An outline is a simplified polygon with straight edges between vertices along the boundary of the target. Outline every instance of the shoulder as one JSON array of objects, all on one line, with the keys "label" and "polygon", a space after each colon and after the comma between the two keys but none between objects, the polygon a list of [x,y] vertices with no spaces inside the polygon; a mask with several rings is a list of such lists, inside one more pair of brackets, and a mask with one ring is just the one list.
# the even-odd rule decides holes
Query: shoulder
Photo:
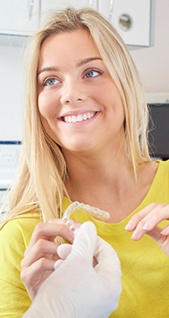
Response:
[{"label": "shoulder", "polygon": [[29,243],[30,239],[31,236],[36,225],[41,221],[39,213],[26,213],[17,216],[11,219],[4,221],[2,225],[1,224],[0,235],[0,245],[1,245],[3,241],[4,243],[8,241],[9,240],[14,243],[14,241],[20,241],[20,245],[22,241],[26,248]]},{"label": "shoulder", "polygon": [[149,193],[148,191],[149,196],[146,196],[149,198],[150,202],[160,202],[165,204],[169,204],[169,160],[165,161],[160,161],[157,161],[158,165],[158,168],[152,183],[150,188]]},{"label": "shoulder", "polygon": [[23,257],[25,251],[30,241],[31,236],[36,224],[40,222],[40,218],[37,218],[31,214],[27,213],[16,217],[12,219],[7,221],[1,228],[0,233],[0,249],[1,253],[0,262],[0,268],[4,268],[3,269],[0,274],[1,278],[3,271],[3,276],[7,277],[10,272],[10,276],[15,273],[20,271],[20,263]]},{"label": "shoulder", "polygon": [[149,162],[144,166],[142,171],[141,172],[142,176],[143,174],[146,180],[149,180],[150,183],[152,183],[154,179],[158,179],[158,181],[160,180],[164,180],[164,178],[167,180],[169,180],[169,160],[164,161],[160,160],[156,160],[158,161],[153,161]]},{"label": "shoulder", "polygon": [[0,233],[0,252],[1,250],[0,265],[1,270],[0,273],[0,312],[2,312],[3,317],[21,317],[30,305],[30,299],[24,286],[20,278],[20,273],[21,269],[20,264],[23,258],[24,254],[26,248],[29,243],[32,233],[37,223],[41,222],[39,214],[31,213],[26,213],[18,216],[12,219],[6,221],[1,228]]},{"label": "shoulder", "polygon": [[160,163],[159,164],[159,170],[162,172],[169,172],[169,160],[164,161],[160,160],[156,162]]},{"label": "shoulder", "polygon": [[158,169],[157,171],[156,176],[160,182],[160,179],[164,185],[165,182],[167,186],[168,183],[169,185],[169,160],[164,161],[160,160],[159,162],[158,160]]}]

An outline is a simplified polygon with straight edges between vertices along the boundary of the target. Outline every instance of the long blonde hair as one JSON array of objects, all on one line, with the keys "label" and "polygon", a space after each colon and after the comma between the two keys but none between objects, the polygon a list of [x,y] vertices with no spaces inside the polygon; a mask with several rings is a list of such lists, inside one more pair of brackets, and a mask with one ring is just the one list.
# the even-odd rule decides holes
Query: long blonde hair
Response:
[{"label": "long blonde hair", "polygon": [[66,164],[60,148],[46,133],[42,124],[39,113],[37,103],[37,75],[40,51],[42,44],[46,38],[51,37],[62,32],[71,32],[80,28],[84,28],[89,31],[112,78],[116,84],[120,94],[124,106],[125,116],[125,125],[126,151],[131,161],[133,168],[133,173],[137,175],[137,167],[142,163],[150,160],[147,143],[147,124],[148,120],[147,107],[144,97],[144,93],[138,73],[134,63],[123,41],[112,25],[103,18],[99,13],[92,9],[86,8],[77,10],[71,9],[67,9],[53,13],[50,17],[49,22],[36,34],[31,39],[28,47],[26,59],[27,67],[26,72],[25,95],[25,102],[23,142],[21,156],[15,180],[9,195],[10,202],[9,206],[10,212],[8,218],[30,211],[41,211],[42,218],[45,222],[51,218],[58,218],[62,216],[62,203],[63,195],[68,195],[64,185],[64,181],[66,174]]}]

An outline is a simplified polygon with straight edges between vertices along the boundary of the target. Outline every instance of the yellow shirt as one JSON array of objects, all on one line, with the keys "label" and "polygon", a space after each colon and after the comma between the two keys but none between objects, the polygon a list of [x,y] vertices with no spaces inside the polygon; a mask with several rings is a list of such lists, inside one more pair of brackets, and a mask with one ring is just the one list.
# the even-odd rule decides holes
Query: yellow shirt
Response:
[{"label": "yellow shirt", "polygon": [[38,215],[32,214],[24,214],[24,215],[12,220],[8,221],[0,231],[0,317],[7,318],[20,318],[30,305],[31,301],[23,284],[20,278],[20,273],[21,269],[20,264],[24,256],[24,252],[28,245],[33,231],[37,223],[41,221]]},{"label": "yellow shirt", "polygon": [[[113,318],[165,318],[169,317],[169,259],[157,244],[146,234],[140,241],[132,241],[131,234],[124,229],[131,216],[152,202],[169,203],[169,161],[165,162],[160,162],[158,170],[150,189],[143,201],[129,216],[120,222],[115,224],[109,224],[95,219],[85,212],[77,211],[71,216],[81,223],[91,219],[96,225],[98,234],[114,247],[118,254],[121,261],[122,271],[122,279],[123,289],[118,308],[110,317]],[[40,220],[33,215],[28,218],[18,218],[8,222],[0,232],[0,317],[17,318],[21,317],[22,315],[30,305],[30,299],[20,279],[20,263],[35,226]],[[63,203],[63,210],[71,203],[68,199],[64,198]],[[168,222],[163,220],[162,227]]]}]

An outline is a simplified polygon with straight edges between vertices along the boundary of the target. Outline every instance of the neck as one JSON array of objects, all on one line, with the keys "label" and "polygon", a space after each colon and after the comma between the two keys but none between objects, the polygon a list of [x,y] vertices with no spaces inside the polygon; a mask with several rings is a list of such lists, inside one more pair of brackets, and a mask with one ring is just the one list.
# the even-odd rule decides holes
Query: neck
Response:
[{"label": "neck", "polygon": [[104,195],[104,191],[106,193],[120,193],[121,189],[126,187],[129,183],[134,182],[134,178],[132,170],[131,164],[124,154],[122,155],[108,156],[107,154],[103,154],[92,157],[86,156],[87,157],[75,156],[69,157],[69,160],[67,164],[68,168],[68,176],[65,184],[72,200],[79,200],[84,202],[89,197],[97,198],[100,194]]},{"label": "neck", "polygon": [[69,156],[68,167],[68,176],[65,185],[68,191],[71,200],[82,202],[89,205],[109,212],[110,216],[109,222],[118,222],[124,218],[133,211],[141,203],[148,191],[157,169],[157,164],[150,162],[146,164],[142,164],[138,170],[138,178],[136,183],[131,163],[124,153],[119,155],[117,154],[111,157],[104,154],[95,157],[83,156]]}]

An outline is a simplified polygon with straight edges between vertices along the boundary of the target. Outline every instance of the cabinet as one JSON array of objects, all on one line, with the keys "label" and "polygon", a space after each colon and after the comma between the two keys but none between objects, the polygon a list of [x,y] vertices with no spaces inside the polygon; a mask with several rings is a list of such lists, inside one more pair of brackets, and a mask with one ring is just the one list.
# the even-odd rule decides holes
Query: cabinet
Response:
[{"label": "cabinet", "polygon": [[27,36],[31,34],[38,29],[39,23],[39,0],[5,0],[1,0],[0,3],[0,34],[16,35]]},{"label": "cabinet", "polygon": [[56,0],[42,0],[42,15],[46,13],[48,11],[52,9],[58,9],[62,8],[71,7],[72,6],[76,8],[85,7],[89,7],[93,8],[97,10],[101,13],[108,19],[110,19],[110,15],[112,11],[113,7],[113,4],[114,0]]},{"label": "cabinet", "polygon": [[112,4],[112,0],[67,0],[0,0],[0,34],[7,35],[13,35],[28,36],[32,34],[33,32],[37,31],[40,25],[43,20],[43,16],[49,11],[69,7],[73,7],[77,8],[84,7],[90,7],[94,8],[98,10],[108,17],[109,15],[109,9]]},{"label": "cabinet", "polygon": [[40,21],[40,0],[0,0],[0,45],[9,46],[23,46],[28,36],[32,34],[38,29]]},{"label": "cabinet", "polygon": [[[151,32],[152,10],[152,3],[156,0],[83,0],[0,0],[0,35],[8,35],[24,37],[30,35],[38,29],[45,14],[49,11],[72,6],[76,8],[85,7],[91,7],[98,10],[100,12],[115,26],[127,45],[142,46],[149,46],[151,42]],[[2,36],[0,37],[0,43],[2,43]]]},{"label": "cabinet", "polygon": [[153,15],[154,9],[154,0],[114,0],[113,8],[113,12],[111,21],[112,23],[127,45],[132,46],[150,46],[152,43]]}]

